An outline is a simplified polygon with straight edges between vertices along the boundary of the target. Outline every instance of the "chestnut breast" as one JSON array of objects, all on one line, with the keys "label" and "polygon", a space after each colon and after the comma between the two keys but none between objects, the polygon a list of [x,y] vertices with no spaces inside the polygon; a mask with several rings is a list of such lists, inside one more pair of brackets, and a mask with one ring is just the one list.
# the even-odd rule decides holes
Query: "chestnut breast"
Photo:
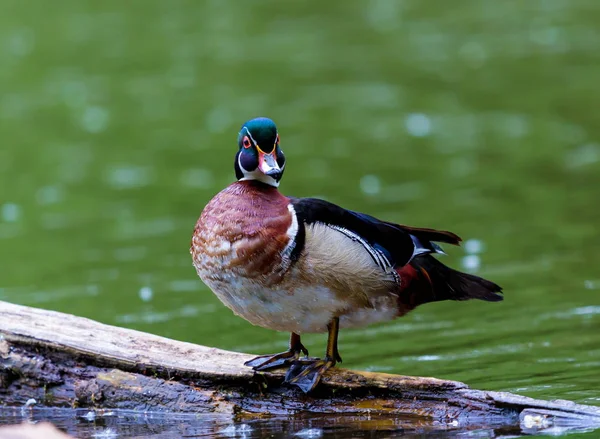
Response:
[{"label": "chestnut breast", "polygon": [[282,260],[284,251],[289,244],[293,245],[293,237],[288,234],[292,225],[292,216],[288,208],[289,201],[274,188],[254,181],[240,181],[232,184],[215,196],[204,209],[196,225],[192,240],[191,250],[194,264],[200,277],[210,286],[211,281],[233,281],[237,278],[253,279],[265,286],[278,282],[286,268]]}]

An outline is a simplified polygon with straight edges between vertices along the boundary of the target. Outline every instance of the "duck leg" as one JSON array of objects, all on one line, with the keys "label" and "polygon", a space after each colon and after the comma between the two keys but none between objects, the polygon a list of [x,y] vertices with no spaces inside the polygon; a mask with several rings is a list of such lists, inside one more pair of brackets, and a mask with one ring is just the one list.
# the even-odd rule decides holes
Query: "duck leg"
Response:
[{"label": "duck leg", "polygon": [[281,353],[261,356],[256,357],[244,363],[245,366],[251,367],[256,371],[261,371],[276,368],[293,362],[298,359],[301,352],[308,356],[308,351],[301,342],[300,334],[291,333],[289,345],[289,350]]},{"label": "duck leg", "polygon": [[303,391],[307,393],[314,389],[319,382],[323,374],[337,363],[342,361],[338,351],[339,317],[334,317],[328,326],[329,333],[325,358],[321,360],[312,358],[298,359],[293,362],[285,377],[285,382],[295,385]]}]

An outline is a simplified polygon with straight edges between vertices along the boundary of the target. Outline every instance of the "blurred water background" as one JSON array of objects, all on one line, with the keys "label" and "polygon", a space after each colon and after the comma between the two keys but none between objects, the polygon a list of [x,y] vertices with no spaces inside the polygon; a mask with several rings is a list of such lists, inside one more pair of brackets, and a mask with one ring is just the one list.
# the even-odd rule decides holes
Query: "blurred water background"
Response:
[{"label": "blurred water background", "polygon": [[[273,353],[286,347],[288,335],[253,327],[224,308],[196,276],[188,251],[192,228],[207,200],[232,181],[237,131],[243,121],[262,114],[276,120],[288,161],[281,189],[287,195],[320,197],[394,222],[452,230],[467,240],[463,248],[449,248],[445,263],[489,277],[506,289],[503,304],[477,302],[429,304],[395,322],[340,333],[340,345],[345,367],[461,380],[476,388],[511,391],[539,398],[562,398],[600,406],[600,112],[600,4],[595,0],[455,0],[451,3],[413,0],[277,1],[108,0],[101,2],[4,0],[0,8],[0,300],[62,311],[195,343],[254,353]],[[325,335],[310,335],[304,341],[314,355],[324,350]]]}]

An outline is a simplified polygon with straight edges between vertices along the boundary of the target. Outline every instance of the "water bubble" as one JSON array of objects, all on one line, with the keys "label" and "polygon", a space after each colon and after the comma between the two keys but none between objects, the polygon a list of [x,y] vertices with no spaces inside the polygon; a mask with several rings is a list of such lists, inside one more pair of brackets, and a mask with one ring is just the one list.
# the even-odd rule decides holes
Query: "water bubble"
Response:
[{"label": "water bubble", "polygon": [[87,131],[91,133],[97,133],[101,132],[105,130],[108,124],[109,120],[109,112],[107,109],[97,106],[92,106],[86,108],[83,113],[81,119],[81,124],[83,128]]},{"label": "water bubble", "polygon": [[61,187],[55,186],[45,186],[37,190],[36,197],[38,204],[43,205],[55,204],[61,201],[63,197],[63,192]]},{"label": "water bubble", "polygon": [[481,262],[479,256],[472,254],[473,255],[468,255],[463,257],[462,260],[462,265],[465,270],[470,271],[476,271],[480,268]]},{"label": "water bubble", "polygon": [[477,239],[470,239],[466,241],[465,240],[464,246],[465,252],[471,254],[478,254],[482,252],[484,248],[483,242]]},{"label": "water bubble", "polygon": [[557,44],[560,40],[560,29],[557,27],[538,27],[530,30],[530,40],[540,45],[553,46]]},{"label": "water bubble", "polygon": [[15,222],[19,220],[21,215],[21,209],[19,205],[12,203],[6,203],[2,205],[0,212],[0,217],[6,222]]},{"label": "water bubble", "polygon": [[127,189],[141,187],[148,185],[152,178],[151,170],[149,168],[133,166],[116,166],[108,169],[106,178],[108,183],[112,186],[118,189]]},{"label": "water bubble", "polygon": [[375,175],[366,175],[361,178],[360,183],[360,187],[363,192],[368,195],[375,195],[379,193],[381,189],[380,178]]},{"label": "water bubble", "polygon": [[514,138],[522,138],[527,134],[529,130],[528,121],[525,116],[519,115],[509,115],[503,119],[504,131],[510,136]]},{"label": "water bubble", "polygon": [[584,286],[586,289],[590,289],[590,290],[599,288],[600,286],[600,282],[595,282],[591,280],[585,280],[584,282]]},{"label": "water bubble", "polygon": [[373,28],[379,31],[390,31],[398,28],[401,24],[399,9],[403,7],[401,2],[384,0],[372,0],[367,3],[366,16]]},{"label": "water bubble", "polygon": [[569,168],[577,168],[595,163],[600,161],[600,145],[593,143],[589,143],[591,144],[586,144],[579,147],[569,153],[566,158],[566,166]]},{"label": "water bubble", "polygon": [[432,126],[430,118],[426,115],[422,113],[411,113],[406,117],[405,121],[405,125],[407,130],[409,134],[415,137],[424,137],[429,135],[432,130]]},{"label": "water bubble", "polygon": [[149,287],[145,286],[147,287],[142,287],[139,291],[139,295],[140,299],[144,302],[150,302],[153,296],[153,290]]}]

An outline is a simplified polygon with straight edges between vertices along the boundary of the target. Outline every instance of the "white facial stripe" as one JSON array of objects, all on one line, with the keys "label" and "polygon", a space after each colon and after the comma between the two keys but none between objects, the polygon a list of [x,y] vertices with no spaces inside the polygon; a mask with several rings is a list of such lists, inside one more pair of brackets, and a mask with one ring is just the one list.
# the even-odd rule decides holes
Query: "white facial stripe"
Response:
[{"label": "white facial stripe", "polygon": [[257,143],[253,138],[248,128],[244,126],[243,128],[245,129],[249,137],[255,146],[257,146]]}]

